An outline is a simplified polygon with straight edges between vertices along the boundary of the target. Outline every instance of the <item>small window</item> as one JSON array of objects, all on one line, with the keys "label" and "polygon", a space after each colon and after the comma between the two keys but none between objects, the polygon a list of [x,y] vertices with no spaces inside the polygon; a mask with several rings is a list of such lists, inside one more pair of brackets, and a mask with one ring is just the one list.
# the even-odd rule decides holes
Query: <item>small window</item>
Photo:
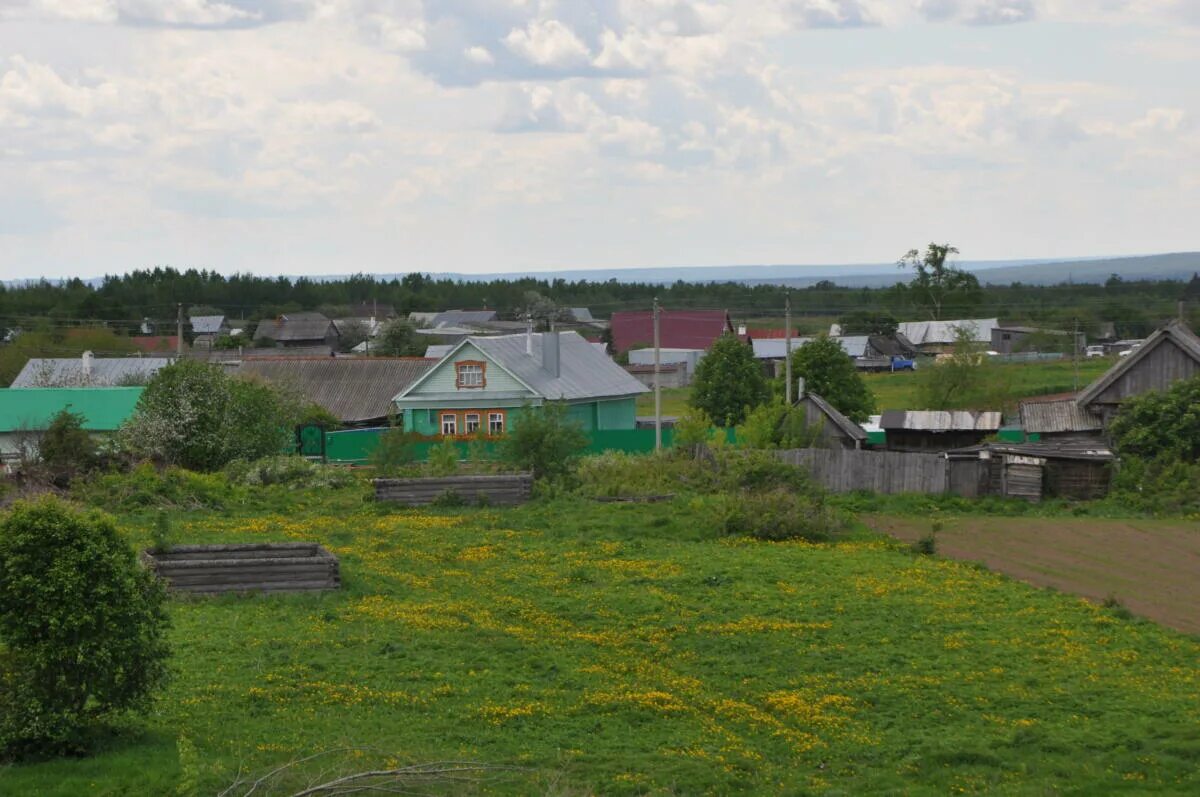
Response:
[{"label": "small window", "polygon": [[457,435],[457,416],[451,413],[446,413],[441,416],[441,431],[442,435]]},{"label": "small window", "polygon": [[480,413],[467,413],[464,417],[464,430],[466,434],[474,434],[480,429]]},{"label": "small window", "polygon": [[482,388],[486,385],[484,363],[475,361],[456,362],[456,387],[461,389]]},{"label": "small window", "polygon": [[488,415],[488,435],[501,435],[504,433],[505,419],[504,413],[500,412],[490,412]]}]

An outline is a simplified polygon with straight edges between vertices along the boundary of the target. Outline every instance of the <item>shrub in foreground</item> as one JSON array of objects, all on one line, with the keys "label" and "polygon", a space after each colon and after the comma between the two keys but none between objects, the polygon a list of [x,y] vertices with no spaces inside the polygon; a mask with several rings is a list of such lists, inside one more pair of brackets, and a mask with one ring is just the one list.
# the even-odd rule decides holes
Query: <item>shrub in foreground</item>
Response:
[{"label": "shrub in foreground", "polygon": [[762,492],[750,492],[729,496],[724,503],[723,530],[726,534],[744,535],[767,541],[802,540],[813,542],[828,541],[846,526],[844,519],[818,496],[800,495],[786,489],[779,488]]},{"label": "shrub in foreground", "polygon": [[589,442],[580,425],[568,419],[566,405],[551,401],[539,408],[525,408],[519,419],[499,444],[499,458],[507,464],[531,472],[538,479],[562,477],[569,473]]},{"label": "shrub in foreground", "polygon": [[85,503],[114,511],[129,511],[147,508],[186,509],[221,509],[232,503],[240,503],[246,499],[245,489],[231,484],[224,473],[204,474],[177,468],[158,469],[148,463],[142,463],[126,473],[109,473],[97,474],[85,481],[78,482],[73,489],[73,495]]},{"label": "shrub in foreground", "polygon": [[5,646],[0,655],[0,753],[7,757],[80,751],[85,730],[92,722],[124,711],[144,708],[167,679],[169,649],[164,635],[168,623],[161,584],[137,563],[133,550],[121,539],[111,519],[97,512],[79,512],[56,498],[47,498],[34,503],[18,502],[0,524],[0,634]]},{"label": "shrub in foreground", "polygon": [[317,463],[296,455],[277,455],[256,460],[252,462],[236,461],[224,468],[230,483],[252,487],[283,485],[293,488],[342,488],[354,482],[354,475],[345,468]]}]

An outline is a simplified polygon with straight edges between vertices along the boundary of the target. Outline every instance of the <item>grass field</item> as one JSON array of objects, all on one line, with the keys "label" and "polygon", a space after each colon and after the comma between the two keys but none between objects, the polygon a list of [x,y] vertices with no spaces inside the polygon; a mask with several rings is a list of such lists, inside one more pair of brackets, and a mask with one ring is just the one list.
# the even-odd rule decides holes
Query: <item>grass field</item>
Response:
[{"label": "grass field", "polygon": [[[317,540],[341,556],[344,589],[322,595],[176,600],[171,607],[177,678],[151,717],[130,720],[92,757],[0,769],[0,793],[48,795],[213,794],[236,777],[332,747],[370,747],[356,765],[465,758],[526,767],[481,787],[487,793],[614,794],[789,793],[1194,793],[1200,789],[1200,642],[1147,622],[1132,621],[1079,599],[1027,586],[967,564],[911,555],[902,545],[862,531],[836,544],[763,543],[715,535],[715,522],[702,499],[650,505],[613,505],[564,498],[510,510],[391,511],[365,501],[365,489],[275,493],[271,510],[203,511],[177,515],[177,542]],[[121,526],[139,545],[149,540],[150,516],[126,515]]]},{"label": "grass field", "polygon": [[[662,412],[664,416],[678,416],[686,412],[691,393],[690,387],[683,388],[662,388]],[[654,394],[651,392],[638,396],[636,412],[638,416],[654,416]]]}]

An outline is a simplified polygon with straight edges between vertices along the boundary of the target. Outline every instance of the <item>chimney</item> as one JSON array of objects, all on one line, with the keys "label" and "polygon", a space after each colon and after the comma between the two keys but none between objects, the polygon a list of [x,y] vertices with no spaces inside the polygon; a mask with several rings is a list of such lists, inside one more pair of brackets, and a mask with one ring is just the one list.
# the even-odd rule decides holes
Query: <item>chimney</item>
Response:
[{"label": "chimney", "polygon": [[532,347],[532,332],[533,326],[531,314],[527,313],[526,316],[526,354],[532,356],[533,352]]},{"label": "chimney", "polygon": [[90,351],[84,351],[81,357],[82,376],[85,381],[90,381],[92,373],[93,357],[93,353]]},{"label": "chimney", "polygon": [[803,399],[805,396],[805,378],[801,376],[797,378],[797,400]]},{"label": "chimney", "polygon": [[560,350],[559,333],[553,329],[541,335],[542,345],[542,368],[555,377],[560,377]]}]

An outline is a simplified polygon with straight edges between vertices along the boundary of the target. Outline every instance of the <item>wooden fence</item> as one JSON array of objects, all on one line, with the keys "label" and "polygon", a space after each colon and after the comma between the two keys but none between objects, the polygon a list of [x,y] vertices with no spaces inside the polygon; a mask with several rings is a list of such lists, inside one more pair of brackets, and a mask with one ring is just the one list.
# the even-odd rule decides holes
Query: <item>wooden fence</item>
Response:
[{"label": "wooden fence", "polygon": [[205,594],[229,592],[286,592],[336,589],[340,587],[339,560],[317,543],[259,543],[254,544],[202,545],[173,546],[169,551],[143,551],[142,559],[149,568],[166,581],[172,591]]},{"label": "wooden fence", "polygon": [[948,492],[948,473],[947,460],[940,454],[834,449],[791,449],[777,452],[779,457],[790,464],[809,469],[816,481],[832,492],[846,492],[861,490],[885,494],[908,493],[941,494]]},{"label": "wooden fence", "polygon": [[513,505],[523,503],[530,499],[533,479],[530,473],[515,474],[467,475],[440,477],[374,479],[375,495],[377,500],[395,502],[411,506],[428,505],[449,494],[454,495],[468,503],[495,505]]}]

